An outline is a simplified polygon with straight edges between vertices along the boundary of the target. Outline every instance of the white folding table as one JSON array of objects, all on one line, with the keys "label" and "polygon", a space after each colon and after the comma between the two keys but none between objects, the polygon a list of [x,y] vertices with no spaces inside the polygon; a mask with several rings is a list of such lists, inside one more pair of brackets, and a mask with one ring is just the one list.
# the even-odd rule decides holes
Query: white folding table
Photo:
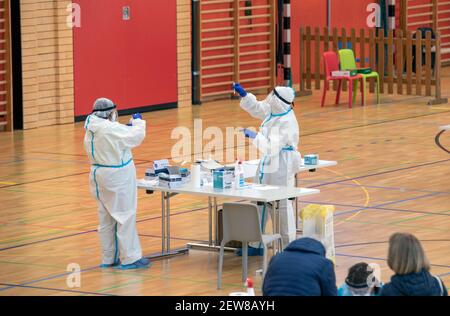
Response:
[{"label": "white folding table", "polygon": [[[172,250],[170,244],[170,198],[179,194],[185,194],[208,197],[209,235],[209,243],[204,245],[202,244],[188,244],[192,247],[197,246],[215,250],[219,243],[218,241],[217,198],[225,198],[258,202],[266,204],[286,199],[293,199],[304,196],[318,194],[320,191],[316,189],[290,187],[256,186],[251,184],[248,188],[238,189],[215,189],[211,186],[195,187],[192,183],[188,183],[179,188],[170,188],[158,186],[153,186],[140,179],[138,182],[138,188],[145,190],[149,195],[157,191],[161,192],[162,230],[162,248],[160,253],[150,256],[151,259],[171,256],[181,254],[188,252],[188,247]],[[213,239],[213,212],[215,215],[215,228],[214,230],[215,236]],[[278,220],[274,227],[278,227],[280,221]]]},{"label": "white folding table", "polygon": [[442,126],[441,125],[440,130],[450,130],[450,125],[445,125],[447,126]]}]

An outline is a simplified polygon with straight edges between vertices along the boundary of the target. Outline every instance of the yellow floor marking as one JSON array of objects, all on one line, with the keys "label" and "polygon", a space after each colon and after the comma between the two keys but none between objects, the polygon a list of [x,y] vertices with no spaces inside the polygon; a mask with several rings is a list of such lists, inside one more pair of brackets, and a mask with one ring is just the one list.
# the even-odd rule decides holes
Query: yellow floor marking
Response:
[{"label": "yellow floor marking", "polygon": [[[364,205],[364,207],[367,207],[369,205],[370,199],[370,195],[368,191],[359,181],[355,180],[351,180],[354,183],[360,187],[363,191],[365,195],[366,199]],[[361,210],[357,212],[349,217],[344,219],[340,222],[334,225],[335,227],[344,222],[352,219],[361,213],[364,210]],[[343,174],[339,172],[326,168],[323,168],[328,171],[344,177],[345,178],[350,180],[351,179],[350,177]]]}]

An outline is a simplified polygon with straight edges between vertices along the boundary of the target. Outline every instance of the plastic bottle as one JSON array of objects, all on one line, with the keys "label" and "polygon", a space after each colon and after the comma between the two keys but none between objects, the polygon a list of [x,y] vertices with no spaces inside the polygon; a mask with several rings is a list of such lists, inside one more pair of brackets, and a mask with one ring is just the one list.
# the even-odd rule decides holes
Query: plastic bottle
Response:
[{"label": "plastic bottle", "polygon": [[251,278],[247,278],[246,282],[247,290],[247,295],[250,296],[255,296],[255,292],[253,286],[253,282]]},{"label": "plastic bottle", "polygon": [[191,179],[191,181],[196,189],[201,187],[201,164],[196,162],[193,166],[192,164]]},{"label": "plastic bottle", "polygon": [[235,168],[235,188],[238,189],[243,188],[245,185],[244,173],[242,161],[241,160],[237,160]]}]

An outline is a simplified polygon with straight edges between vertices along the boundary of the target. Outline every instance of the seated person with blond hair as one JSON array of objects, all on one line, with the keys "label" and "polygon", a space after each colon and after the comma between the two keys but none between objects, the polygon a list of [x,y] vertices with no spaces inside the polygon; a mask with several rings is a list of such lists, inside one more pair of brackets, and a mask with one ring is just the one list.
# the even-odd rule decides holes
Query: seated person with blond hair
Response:
[{"label": "seated person with blond hair", "polygon": [[391,278],[391,282],[384,285],[381,291],[381,296],[448,296],[447,290],[443,282],[439,277],[435,276],[430,273],[430,264],[426,256],[419,240],[411,234],[405,233],[395,233],[390,237],[388,255],[388,266],[396,273]]}]

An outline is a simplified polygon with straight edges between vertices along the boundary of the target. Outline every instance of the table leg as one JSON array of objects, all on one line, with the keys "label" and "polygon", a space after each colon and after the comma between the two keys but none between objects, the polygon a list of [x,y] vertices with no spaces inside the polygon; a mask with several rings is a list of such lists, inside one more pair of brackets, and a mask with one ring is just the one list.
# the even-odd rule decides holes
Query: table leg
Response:
[{"label": "table leg", "polygon": [[170,200],[171,194],[167,192],[161,192],[161,205],[162,215],[161,219],[162,223],[162,234],[161,232],[162,243],[161,252],[157,253],[151,254],[145,257],[152,260],[168,258],[174,256],[188,253],[189,249],[187,247],[183,247],[178,249],[171,250],[170,241]]},{"label": "table leg", "polygon": [[214,209],[215,227],[215,246],[219,246],[220,244],[219,245],[218,226],[218,211],[217,198],[214,198]]},{"label": "table leg", "polygon": [[161,192],[161,196],[162,218],[162,231],[161,235],[162,241],[162,252],[164,255],[165,251],[165,238],[166,234],[165,229],[165,192]]},{"label": "table leg", "polygon": [[166,202],[166,212],[167,218],[166,223],[167,227],[166,232],[166,241],[167,245],[166,248],[168,253],[170,253],[171,249],[170,248],[170,193],[167,193]]},{"label": "table leg", "polygon": [[213,246],[212,235],[212,204],[211,197],[208,197],[208,212],[209,230],[209,246]]}]

